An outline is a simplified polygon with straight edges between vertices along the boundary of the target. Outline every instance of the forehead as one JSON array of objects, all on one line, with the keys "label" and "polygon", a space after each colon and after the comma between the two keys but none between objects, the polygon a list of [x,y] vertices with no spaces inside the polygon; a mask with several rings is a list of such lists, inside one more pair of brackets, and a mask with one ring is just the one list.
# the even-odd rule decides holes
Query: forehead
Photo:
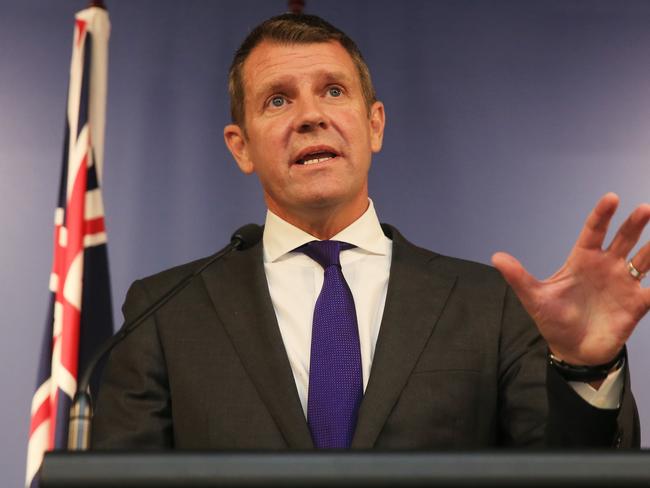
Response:
[{"label": "forehead", "polygon": [[323,73],[334,73],[345,76],[358,81],[359,77],[354,63],[351,56],[338,41],[301,44],[287,44],[270,41],[263,41],[253,49],[243,66],[243,79],[246,93],[255,92],[261,87],[287,75],[294,77],[300,77],[317,76]]}]

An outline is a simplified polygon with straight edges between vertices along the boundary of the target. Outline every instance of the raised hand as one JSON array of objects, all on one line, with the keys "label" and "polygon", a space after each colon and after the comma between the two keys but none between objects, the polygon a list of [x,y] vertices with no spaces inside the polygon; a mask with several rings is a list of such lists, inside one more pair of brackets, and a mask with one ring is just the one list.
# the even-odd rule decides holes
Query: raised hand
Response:
[{"label": "raised hand", "polygon": [[650,289],[641,285],[642,276],[650,269],[650,242],[646,243],[628,262],[627,256],[638,242],[644,228],[650,219],[650,204],[643,204],[636,208],[618,230],[608,248],[603,250],[603,244],[610,221],[620,201],[614,193],[608,193],[601,198],[590,214],[569,256],[561,268],[548,279],[540,281],[534,278],[513,256],[500,252],[493,255],[492,262],[513,289],[527,311],[531,315],[555,356],[573,365],[593,365],[606,363],[616,357],[638,323],[650,308]]}]

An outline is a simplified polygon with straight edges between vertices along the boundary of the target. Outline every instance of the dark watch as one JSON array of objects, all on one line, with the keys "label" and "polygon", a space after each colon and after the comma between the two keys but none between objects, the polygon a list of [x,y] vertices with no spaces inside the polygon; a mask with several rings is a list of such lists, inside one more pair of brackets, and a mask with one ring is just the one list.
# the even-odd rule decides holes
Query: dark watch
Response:
[{"label": "dark watch", "polygon": [[607,363],[599,365],[581,365],[579,366],[570,364],[556,357],[549,351],[548,354],[548,361],[563,378],[568,381],[589,382],[603,380],[608,376],[610,372],[622,365],[625,357],[625,348],[622,348],[618,355],[611,361]]}]

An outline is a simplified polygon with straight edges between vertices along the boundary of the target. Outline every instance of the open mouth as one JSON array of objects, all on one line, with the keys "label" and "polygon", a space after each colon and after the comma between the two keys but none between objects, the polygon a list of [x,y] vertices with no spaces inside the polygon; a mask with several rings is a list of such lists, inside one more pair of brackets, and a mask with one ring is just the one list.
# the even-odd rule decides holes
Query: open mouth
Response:
[{"label": "open mouth", "polygon": [[322,163],[337,157],[338,156],[336,153],[329,151],[319,151],[315,152],[309,153],[300,158],[296,160],[295,164],[306,165],[312,165]]}]

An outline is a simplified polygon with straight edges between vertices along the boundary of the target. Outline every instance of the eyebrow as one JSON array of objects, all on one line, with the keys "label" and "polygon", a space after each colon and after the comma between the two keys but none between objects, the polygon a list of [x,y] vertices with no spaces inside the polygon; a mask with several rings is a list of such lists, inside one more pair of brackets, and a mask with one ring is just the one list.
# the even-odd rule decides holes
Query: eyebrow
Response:
[{"label": "eyebrow", "polygon": [[351,84],[352,80],[346,73],[338,71],[323,71],[318,74],[322,76],[327,83],[338,83],[336,82],[347,84]]},{"label": "eyebrow", "polygon": [[[257,92],[257,96],[265,96],[271,93],[288,91],[288,87],[293,83],[296,77],[292,75],[285,75],[266,84],[263,84]],[[337,83],[348,85],[352,84],[352,80],[350,76],[341,71],[320,70],[314,73],[314,78],[321,79],[324,83],[324,84]]]}]

